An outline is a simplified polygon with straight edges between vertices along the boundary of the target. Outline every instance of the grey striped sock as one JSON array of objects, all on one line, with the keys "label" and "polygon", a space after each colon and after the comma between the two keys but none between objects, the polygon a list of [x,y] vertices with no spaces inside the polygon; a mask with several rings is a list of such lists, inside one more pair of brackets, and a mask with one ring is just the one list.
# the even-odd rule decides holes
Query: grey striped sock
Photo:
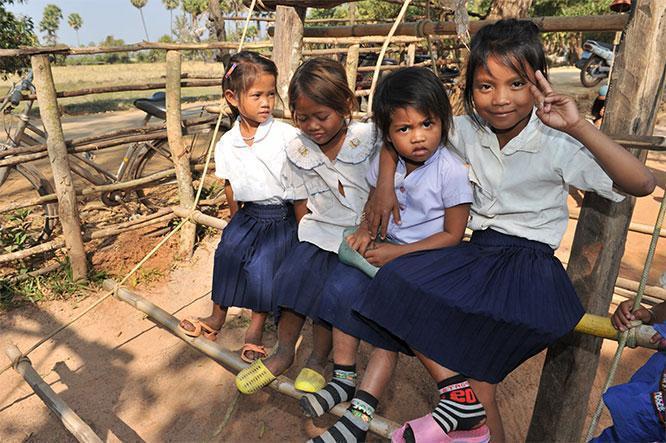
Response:
[{"label": "grey striped sock", "polygon": [[336,370],[334,372],[334,378],[322,389],[315,393],[306,394],[298,401],[307,416],[314,417],[318,417],[326,413],[336,405],[342,402],[348,401],[354,394],[356,381],[356,372],[352,371]]}]

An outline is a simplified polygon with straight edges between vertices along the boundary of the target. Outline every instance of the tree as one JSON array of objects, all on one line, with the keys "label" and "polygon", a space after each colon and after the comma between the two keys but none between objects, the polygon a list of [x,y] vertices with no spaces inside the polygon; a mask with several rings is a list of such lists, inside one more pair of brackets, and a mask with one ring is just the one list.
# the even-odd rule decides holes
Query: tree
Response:
[{"label": "tree", "polygon": [[47,45],[55,45],[57,41],[57,32],[60,25],[60,21],[63,17],[61,9],[57,6],[53,4],[47,4],[45,7],[42,20],[40,21],[39,28],[40,32],[46,32],[45,41]]},{"label": "tree", "polygon": [[182,0],[182,7],[184,12],[190,15],[190,23],[183,17],[179,24],[177,18],[177,28],[179,28],[180,34],[179,36],[181,41],[200,42],[202,36],[205,31],[205,26],[202,26],[199,22],[201,15],[208,9],[208,0]]},{"label": "tree", "polygon": [[170,25],[171,33],[172,37],[174,35],[173,24],[173,10],[179,7],[180,0],[162,0],[162,2],[166,8],[170,13]]},{"label": "tree", "polygon": [[142,10],[143,7],[147,4],[148,0],[130,0],[131,4],[139,10],[140,15],[146,38],[146,42],[150,40],[147,29],[144,17]]},{"label": "tree", "polygon": [[507,18],[511,17],[516,18],[522,18],[527,17],[533,0],[493,0],[488,18],[493,19]]},{"label": "tree", "polygon": [[[13,4],[15,0],[0,0],[0,48],[5,49],[12,48],[16,48],[20,46],[33,46],[37,43],[37,39],[33,31],[33,23],[31,18],[27,17],[17,17],[13,14],[5,9],[5,4]],[[14,73],[29,65],[29,57],[21,56],[23,57],[4,57],[0,58],[0,77],[5,78],[9,73]],[[23,0],[18,0],[20,4]]]},{"label": "tree", "polygon": [[82,26],[83,22],[81,16],[77,13],[71,13],[68,17],[68,25],[75,30],[77,38],[77,45],[80,46],[79,34],[78,32],[79,30]]}]

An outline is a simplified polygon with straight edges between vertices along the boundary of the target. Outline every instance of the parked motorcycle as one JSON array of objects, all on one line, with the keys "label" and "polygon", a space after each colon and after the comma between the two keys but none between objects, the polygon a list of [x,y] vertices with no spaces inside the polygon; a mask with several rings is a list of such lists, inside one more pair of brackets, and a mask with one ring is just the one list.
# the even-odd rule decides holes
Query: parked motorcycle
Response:
[{"label": "parked motorcycle", "polygon": [[580,59],[576,62],[575,66],[581,70],[580,79],[583,86],[588,87],[593,87],[609,76],[610,70],[613,60],[614,55],[612,45],[603,42],[599,42],[592,40],[587,40],[583,45],[584,50]]}]

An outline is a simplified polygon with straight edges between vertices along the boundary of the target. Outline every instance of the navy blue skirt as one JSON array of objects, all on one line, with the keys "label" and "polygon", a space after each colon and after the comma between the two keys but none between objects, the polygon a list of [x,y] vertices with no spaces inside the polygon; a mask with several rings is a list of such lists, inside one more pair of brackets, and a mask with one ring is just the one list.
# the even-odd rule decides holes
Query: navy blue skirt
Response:
[{"label": "navy blue skirt", "polygon": [[322,294],[320,304],[319,315],[321,319],[347,334],[362,340],[376,347],[395,352],[401,351],[413,355],[406,345],[385,334],[380,333],[376,328],[370,325],[359,316],[353,313],[351,306],[363,296],[372,279],[360,270],[342,263],[338,262],[331,273]]},{"label": "navy blue skirt", "polygon": [[470,242],[454,247],[411,254],[399,258],[382,267],[369,286],[365,296],[352,308],[364,317],[407,343],[410,347],[442,365],[467,377],[496,384],[528,358],[538,353],[573,329],[585,312],[565,271],[549,245],[488,230],[474,232]]},{"label": "navy blue skirt", "polygon": [[297,228],[292,205],[260,205],[246,202],[225,228],[215,253],[213,275],[212,296],[213,302],[223,307],[239,307],[251,309],[258,312],[268,312],[274,310],[273,297],[273,283],[275,273],[288,253],[297,245]]},{"label": "navy blue skirt", "polygon": [[274,296],[276,307],[280,309],[288,309],[307,317],[316,322],[321,322],[319,315],[319,301],[329,275],[338,262],[337,254],[324,250],[309,242],[300,242],[285,259],[275,275],[274,286]]}]

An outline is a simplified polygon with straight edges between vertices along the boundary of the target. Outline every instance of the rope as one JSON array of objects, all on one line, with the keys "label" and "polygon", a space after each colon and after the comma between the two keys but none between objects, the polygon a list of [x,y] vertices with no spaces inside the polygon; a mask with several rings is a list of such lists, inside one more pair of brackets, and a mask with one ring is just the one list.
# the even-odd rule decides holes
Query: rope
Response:
[{"label": "rope", "polygon": [[[632,311],[637,309],[640,305],[648,279],[648,274],[652,264],[664,219],[664,215],[666,211],[666,190],[661,202],[660,208],[653,232],[650,245],[637,292]],[[590,441],[594,436],[603,408],[603,395],[611,385],[619,365],[622,353],[627,342],[629,331],[625,331],[621,333],[618,342],[618,346],[609,372],[590,424],[585,441]]]},{"label": "rope", "polygon": [[[125,277],[121,279],[114,289],[108,292],[94,303],[68,322],[55,329],[46,336],[31,346],[26,352],[22,352],[21,358],[25,358],[44,343],[62,331],[67,328],[101,304],[111,296],[115,294],[118,288],[124,283],[136,272],[176,233],[190,220],[196,211],[197,206],[201,196],[205,180],[203,179],[206,175],[209,167],[211,156],[213,152],[213,146],[217,137],[223,114],[220,111],[207,152],[206,160],[200,182],[195,197],[193,204],[187,216],[180,221],[172,231],[168,234],[141,260],[132,269]],[[242,49],[243,41],[245,37],[249,23],[249,19],[254,9],[256,0],[253,0],[248,13],[238,51]],[[3,367],[0,371],[0,376],[9,369],[13,367],[13,362]]]},{"label": "rope", "polygon": [[389,32],[383,44],[373,73],[373,77],[368,100],[367,113],[371,113],[373,98],[379,76],[380,68],[386,51],[391,39],[395,33],[396,29],[406,13],[408,7],[412,0],[405,0],[400,11]]}]

